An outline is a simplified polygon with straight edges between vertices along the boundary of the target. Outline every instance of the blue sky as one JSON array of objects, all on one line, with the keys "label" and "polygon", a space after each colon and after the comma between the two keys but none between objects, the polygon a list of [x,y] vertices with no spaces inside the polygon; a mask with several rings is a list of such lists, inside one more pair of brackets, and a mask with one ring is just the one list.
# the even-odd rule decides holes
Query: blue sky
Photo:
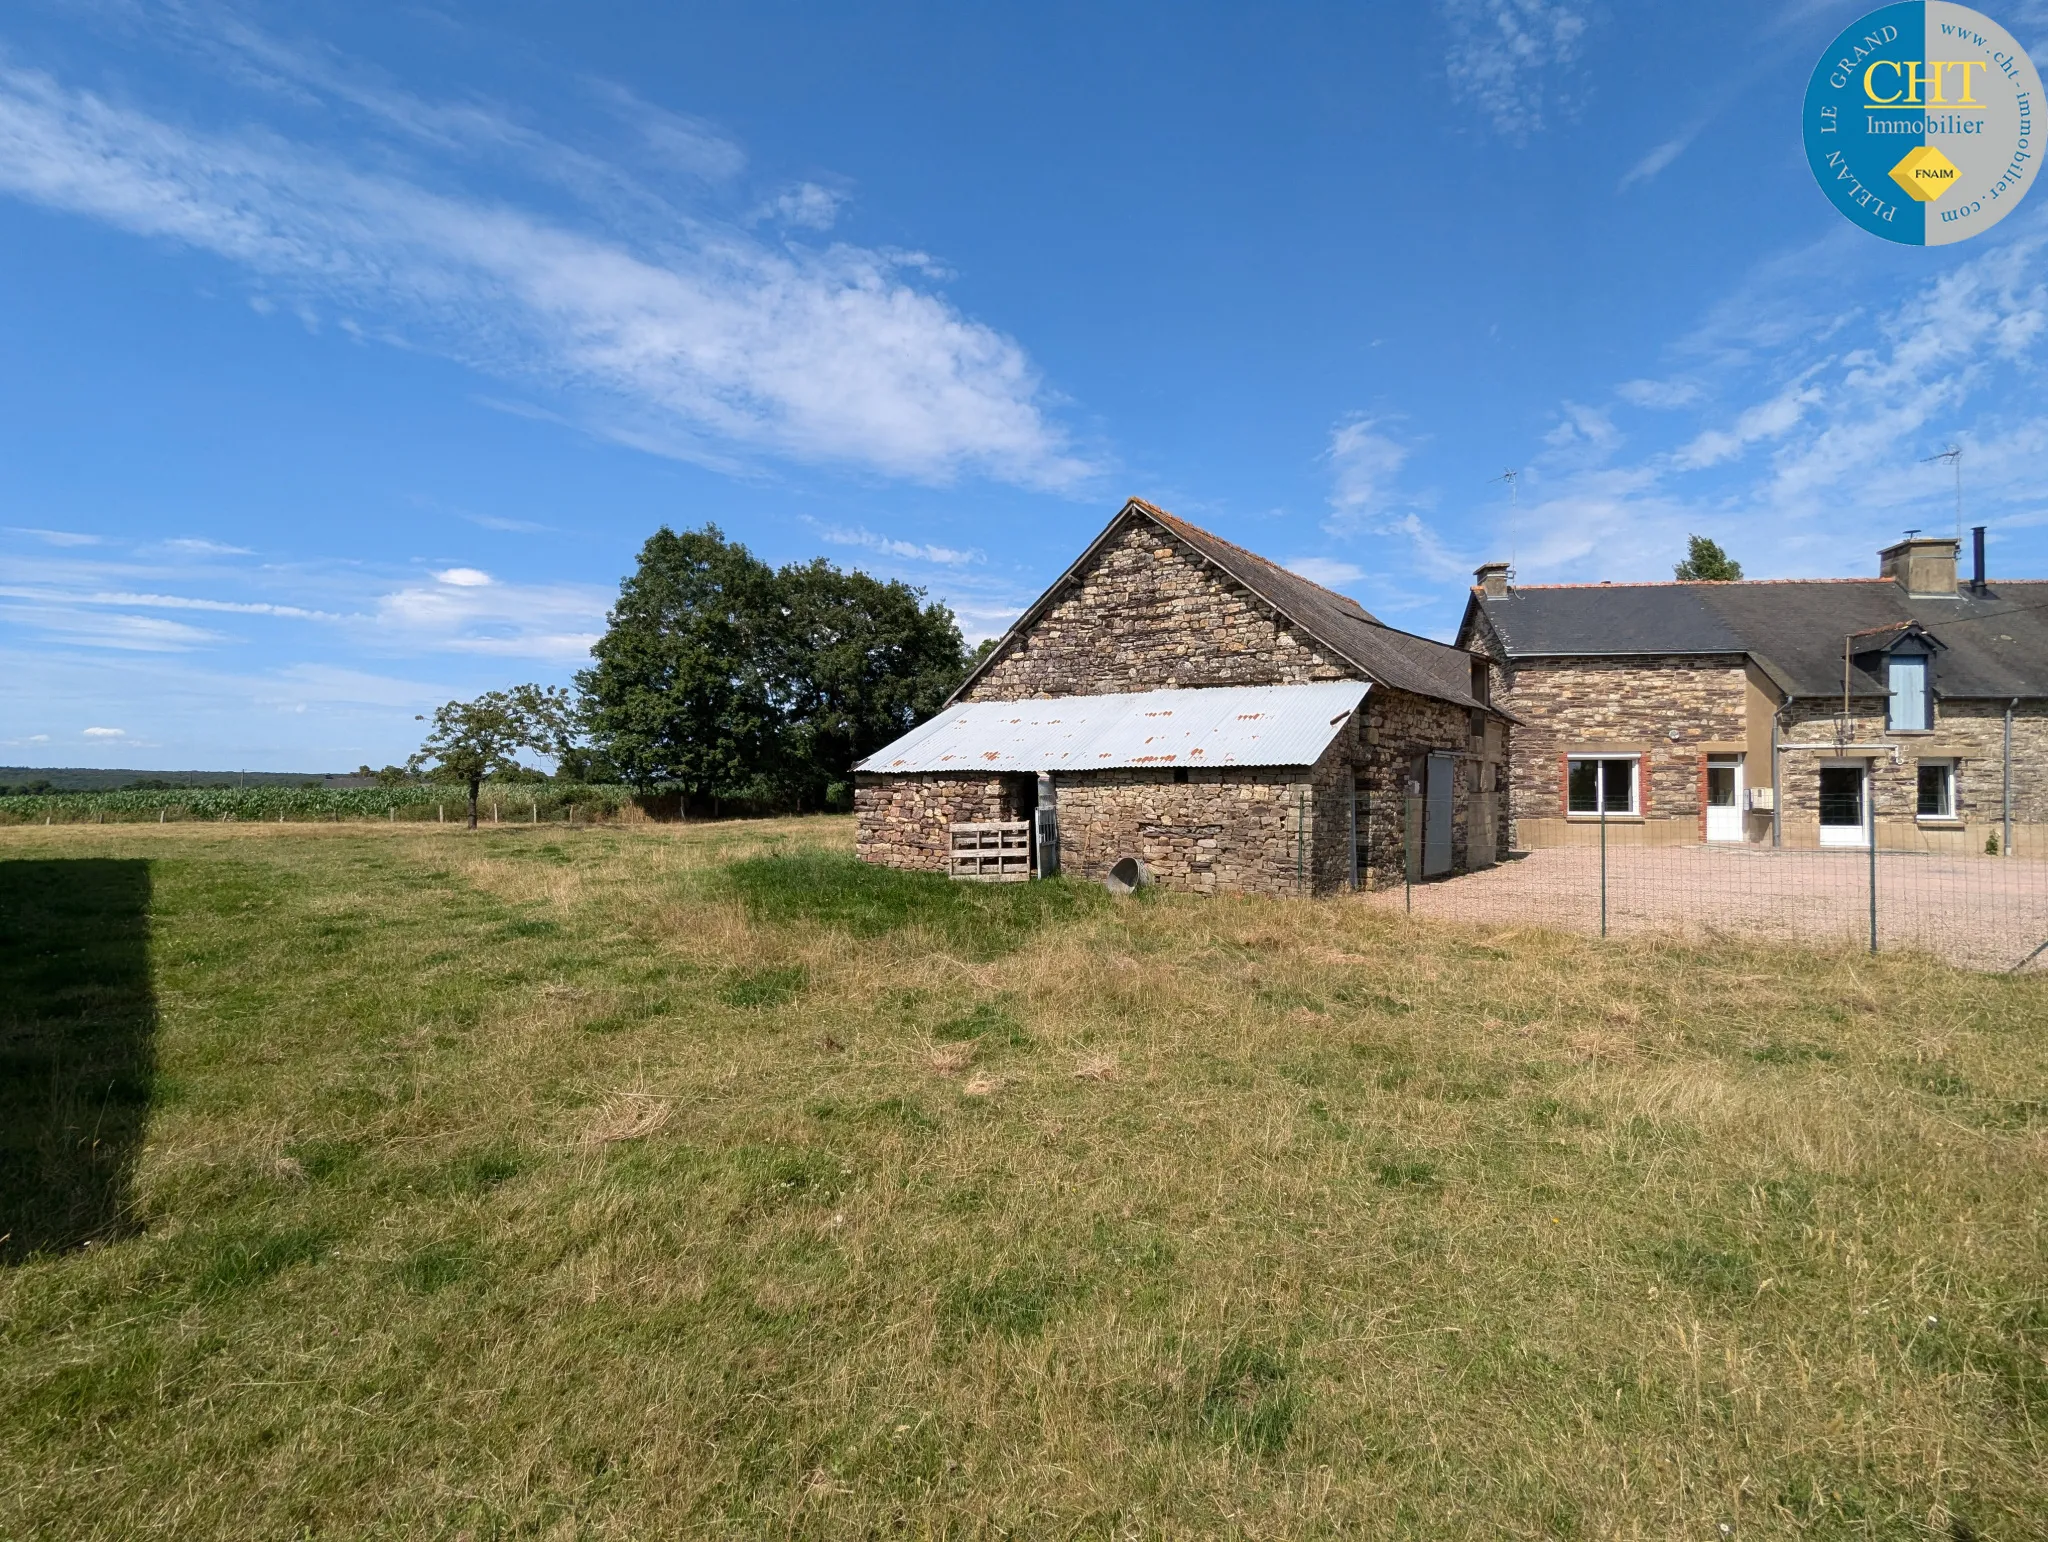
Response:
[{"label": "blue sky", "polygon": [[[0,762],[326,770],[402,758],[417,740],[413,713],[494,685],[568,680],[647,533],[712,520],[774,562],[820,555],[926,586],[977,636],[1000,630],[1133,493],[1348,592],[1397,626],[1449,636],[1475,562],[1510,555],[1525,582],[1665,577],[1692,530],[1718,537],[1755,576],[1865,575],[1902,528],[1953,529],[1953,482],[1924,456],[1962,445],[1968,522],[1989,524],[1993,573],[2048,575],[2048,201],[2038,196],[1981,240],[1938,250],[1892,246],[1852,228],[1814,188],[1798,139],[1799,97],[1820,50],[1867,4],[1485,0],[1317,6],[342,5],[13,0],[0,31]],[[1987,7],[2048,58],[2048,0]]]}]

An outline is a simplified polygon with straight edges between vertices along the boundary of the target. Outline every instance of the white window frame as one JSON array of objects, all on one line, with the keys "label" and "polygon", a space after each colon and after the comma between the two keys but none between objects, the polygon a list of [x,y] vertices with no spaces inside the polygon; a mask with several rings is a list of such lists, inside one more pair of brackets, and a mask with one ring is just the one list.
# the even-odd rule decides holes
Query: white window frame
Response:
[{"label": "white window frame", "polygon": [[[1641,753],[1595,753],[1573,754],[1567,753],[1565,799],[1566,813],[1568,820],[1589,820],[1640,817],[1642,761]],[[1570,786],[1572,765],[1582,762],[1609,762],[1626,760],[1630,765],[1628,806],[1623,809],[1605,808],[1606,780],[1604,772],[1596,774],[1596,809],[1591,811],[1574,810],[1570,806]]]},{"label": "white window frame", "polygon": [[[1926,758],[1916,764],[1916,795],[1915,799],[1916,819],[1931,823],[1951,823],[1957,821],[1957,775],[1959,767],[1955,760],[1943,758]],[[1938,769],[1944,772],[1945,810],[1938,813],[1924,813],[1919,811],[1919,773],[1929,769]]]},{"label": "white window frame", "polygon": [[[1917,733],[1931,731],[1933,724],[1933,709],[1931,685],[1931,659],[1928,654],[1900,653],[1887,657],[1886,680],[1888,694],[1886,708],[1886,727],[1889,732]],[[1902,692],[1896,677],[1902,664],[1917,666],[1919,681],[1917,693],[1919,722],[1915,724],[1902,723],[1900,707]]]}]

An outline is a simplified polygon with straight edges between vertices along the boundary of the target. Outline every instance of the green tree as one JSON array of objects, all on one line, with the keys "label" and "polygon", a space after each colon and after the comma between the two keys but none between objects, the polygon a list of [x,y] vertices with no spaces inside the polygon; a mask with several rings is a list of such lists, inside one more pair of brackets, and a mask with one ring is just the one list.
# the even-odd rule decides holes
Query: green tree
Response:
[{"label": "green tree", "polygon": [[1681,581],[1699,581],[1722,582],[1740,580],[1743,575],[1740,563],[1731,559],[1715,541],[1699,535],[1689,535],[1687,558],[1674,566],[1674,576]]},{"label": "green tree", "polygon": [[684,797],[814,808],[844,802],[852,764],[936,711],[963,674],[963,645],[952,613],[907,584],[841,571],[822,559],[773,571],[713,526],[680,534],[664,528],[647,542],[594,651],[594,665],[577,676],[595,754],[629,785],[678,789]]},{"label": "green tree", "polygon": [[801,809],[848,804],[851,766],[936,712],[963,675],[965,649],[952,612],[901,581],[882,581],[860,571],[842,572],[821,558],[807,564],[786,566],[776,576],[778,622],[772,688],[781,716],[778,791]]},{"label": "green tree", "polygon": [[522,770],[515,756],[523,749],[554,756],[570,749],[575,723],[574,706],[566,689],[523,684],[508,691],[488,692],[469,702],[452,701],[437,709],[427,739],[407,764],[415,774],[431,765],[435,776],[467,785],[469,829],[477,828],[480,786],[486,776]]},{"label": "green tree", "polygon": [[778,718],[768,675],[779,620],[774,573],[738,543],[727,542],[715,525],[679,534],[664,526],[643,545],[635,572],[625,580],[605,632],[593,649],[594,664],[577,675],[587,728],[600,751],[627,783],[645,789],[673,787],[687,797],[731,798],[750,794],[773,759]]}]

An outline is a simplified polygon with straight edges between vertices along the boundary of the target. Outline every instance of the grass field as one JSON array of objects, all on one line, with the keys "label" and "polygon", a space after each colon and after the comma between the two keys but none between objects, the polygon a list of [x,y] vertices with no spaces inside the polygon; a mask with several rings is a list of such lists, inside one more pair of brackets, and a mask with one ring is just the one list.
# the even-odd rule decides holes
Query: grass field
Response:
[{"label": "grass field", "polygon": [[0,830],[0,1537],[1851,1537],[2030,1538],[2048,1524],[2048,981],[1955,972],[1922,958],[1623,943],[1415,922],[1359,902],[1115,901],[1065,884],[968,888],[854,867],[844,820],[661,829],[83,826]]}]

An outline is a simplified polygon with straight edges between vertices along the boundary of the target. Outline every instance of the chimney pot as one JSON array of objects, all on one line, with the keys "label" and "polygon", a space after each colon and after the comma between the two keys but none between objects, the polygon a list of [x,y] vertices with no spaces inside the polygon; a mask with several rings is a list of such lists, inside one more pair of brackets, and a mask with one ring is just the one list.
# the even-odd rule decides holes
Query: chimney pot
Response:
[{"label": "chimney pot", "polygon": [[1478,586],[1488,598],[1496,599],[1505,598],[1509,592],[1510,566],[1504,562],[1490,562],[1480,565],[1475,571],[1475,578]]},{"label": "chimney pot", "polygon": [[1952,597],[1958,593],[1957,562],[1960,542],[1952,538],[1911,536],[1882,550],[1880,576],[1897,581],[1911,597]]},{"label": "chimney pot", "polygon": [[1985,545],[1986,526],[1980,525],[1972,528],[1973,562],[1973,576],[1971,585],[1972,591],[1982,595],[1987,586]]}]

